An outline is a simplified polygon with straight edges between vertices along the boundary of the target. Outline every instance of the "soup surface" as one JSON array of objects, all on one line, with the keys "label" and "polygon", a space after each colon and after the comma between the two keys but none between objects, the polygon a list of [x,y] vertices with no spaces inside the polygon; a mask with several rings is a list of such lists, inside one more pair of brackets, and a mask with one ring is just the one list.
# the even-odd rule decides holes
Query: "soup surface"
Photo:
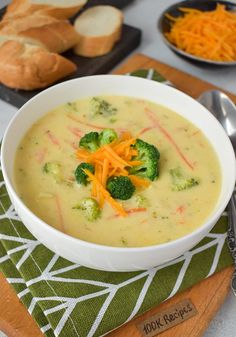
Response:
[{"label": "soup surface", "polygon": [[[106,102],[105,106],[100,106],[101,111],[94,111],[94,98],[88,98],[68,103],[49,112],[31,127],[20,143],[15,160],[15,185],[20,196],[26,205],[39,217],[52,226],[70,235],[83,240],[105,245],[134,247],[158,244],[174,240],[191,232],[201,225],[212,211],[218,199],[221,183],[221,177],[220,166],[216,155],[211,145],[201,131],[183,117],[164,107],[151,102],[130,97],[112,96],[98,97],[99,102]],[[74,173],[77,166],[81,161],[75,156],[79,141],[84,134],[93,131],[101,132],[104,128],[113,128],[119,135],[127,130],[141,139],[157,147],[160,153],[159,177],[146,188],[137,188],[129,200],[117,200],[127,210],[131,210],[126,217],[119,216],[109,203],[105,202],[99,219],[92,221],[87,220],[83,211],[76,209],[75,205],[82,199],[90,196],[91,184],[84,186],[76,183]],[[177,190],[173,184],[173,178],[170,173],[174,169],[180,170],[187,181],[198,181],[192,187],[181,190]],[[44,172],[43,168],[47,162],[59,163],[60,167],[60,179],[56,179]]]}]

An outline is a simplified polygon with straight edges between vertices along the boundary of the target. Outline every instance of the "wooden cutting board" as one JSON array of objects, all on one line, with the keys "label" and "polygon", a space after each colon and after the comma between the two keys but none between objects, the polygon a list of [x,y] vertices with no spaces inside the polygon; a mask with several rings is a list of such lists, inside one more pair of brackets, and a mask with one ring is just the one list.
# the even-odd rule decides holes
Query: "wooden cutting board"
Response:
[{"label": "wooden cutting board", "polygon": [[[198,311],[198,314],[176,326],[169,329],[162,333],[160,337],[199,337],[203,335],[210,322],[224,301],[229,291],[230,283],[233,267],[229,267],[207,279],[199,283],[188,290],[177,295],[165,302],[109,334],[108,337],[140,337],[141,335],[136,326],[137,324],[159,312],[164,311],[173,305],[185,299],[190,299]],[[7,282],[3,275],[0,274],[0,329],[10,337],[38,337],[43,336],[36,324],[25,308],[20,302],[14,291]],[[147,57],[143,55],[137,54],[128,59],[115,73],[120,74],[130,72],[142,68],[154,68],[175,85],[179,89],[194,97],[198,97],[203,91],[216,88],[209,84],[169,66]],[[236,96],[228,94],[232,100],[236,101]]]}]

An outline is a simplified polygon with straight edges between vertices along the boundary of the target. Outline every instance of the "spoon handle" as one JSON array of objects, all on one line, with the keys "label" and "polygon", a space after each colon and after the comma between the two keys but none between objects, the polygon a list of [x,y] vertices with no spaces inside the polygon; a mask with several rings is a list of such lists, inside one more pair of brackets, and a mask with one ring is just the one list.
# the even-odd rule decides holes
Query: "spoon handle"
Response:
[{"label": "spoon handle", "polygon": [[[228,245],[230,250],[236,267],[236,198],[235,193],[235,191],[232,195],[232,196],[228,205],[229,224],[228,233]],[[235,296],[236,296],[236,268],[235,269],[231,283],[231,287],[233,291]]]},{"label": "spoon handle", "polygon": [[[236,112],[236,107],[234,103],[224,93],[217,90],[212,90],[204,93],[198,98],[199,103],[206,107],[218,120],[221,124],[225,130],[229,137],[233,146],[236,155],[236,132],[232,132],[236,130],[236,118],[235,120]],[[236,296],[236,196],[234,192],[230,200],[227,208],[229,217],[229,225],[227,238],[228,240],[228,244],[235,266],[235,270],[231,282],[231,287],[235,296]]]},{"label": "spoon handle", "polygon": [[232,275],[231,286],[232,290],[235,296],[236,296],[236,271],[235,269],[233,276]]}]

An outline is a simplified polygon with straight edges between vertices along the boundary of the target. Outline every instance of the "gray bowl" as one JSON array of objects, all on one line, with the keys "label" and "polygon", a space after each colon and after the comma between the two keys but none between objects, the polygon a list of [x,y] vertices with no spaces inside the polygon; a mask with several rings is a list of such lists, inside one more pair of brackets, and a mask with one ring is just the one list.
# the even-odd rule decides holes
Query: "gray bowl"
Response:
[{"label": "gray bowl", "polygon": [[178,48],[173,44],[165,37],[165,33],[169,32],[171,28],[171,24],[170,20],[166,17],[166,13],[174,17],[178,17],[183,16],[183,12],[179,11],[179,7],[184,7],[197,9],[203,11],[210,11],[215,9],[217,4],[224,4],[227,10],[231,11],[236,12],[236,4],[228,1],[214,0],[207,1],[205,0],[185,0],[187,1],[182,1],[168,7],[161,15],[158,21],[158,28],[166,45],[178,54],[193,61],[197,61],[199,63],[204,63],[209,65],[228,66],[236,66],[236,61],[229,62],[223,61],[225,62],[211,60],[203,58],[198,57],[188,53]]}]

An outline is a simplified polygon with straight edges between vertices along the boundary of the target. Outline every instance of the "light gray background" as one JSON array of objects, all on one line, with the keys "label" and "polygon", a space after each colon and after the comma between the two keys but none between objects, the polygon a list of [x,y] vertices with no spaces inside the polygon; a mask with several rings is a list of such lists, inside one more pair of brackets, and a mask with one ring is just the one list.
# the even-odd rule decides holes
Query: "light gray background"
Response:
[{"label": "light gray background", "polygon": [[[129,5],[124,11],[125,17],[125,22],[134,26],[141,28],[143,32],[143,36],[141,46],[134,52],[140,52],[166,63],[216,85],[235,94],[236,94],[236,67],[224,68],[211,67],[211,68],[202,66],[198,64],[194,64],[177,56],[165,46],[157,30],[157,19],[161,12],[170,5],[176,2],[176,0],[135,0],[133,4]],[[204,336],[205,337],[236,337],[236,300],[230,291],[224,304],[212,322]],[[17,110],[18,109],[0,100],[0,140],[8,123]],[[6,0],[0,0],[0,7],[5,5],[11,1]],[[0,337],[4,336],[0,331]],[[231,1],[236,3],[236,0],[231,0]],[[190,336],[182,336],[185,337],[192,337]]]}]

